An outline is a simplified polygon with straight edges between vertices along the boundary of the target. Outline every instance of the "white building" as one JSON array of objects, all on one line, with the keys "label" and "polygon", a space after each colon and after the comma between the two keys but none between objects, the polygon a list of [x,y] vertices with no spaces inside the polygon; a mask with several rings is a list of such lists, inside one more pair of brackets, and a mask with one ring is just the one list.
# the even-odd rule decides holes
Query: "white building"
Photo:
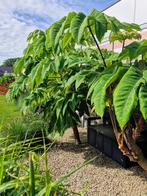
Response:
[{"label": "white building", "polygon": [[[140,25],[142,30],[141,32],[142,36],[142,39],[147,38],[147,0],[119,0],[119,1],[102,11],[106,14],[110,16],[114,16],[118,19],[123,22],[136,23]],[[104,43],[103,46],[109,48],[108,44]],[[117,45],[117,50],[119,47],[117,43]]]}]

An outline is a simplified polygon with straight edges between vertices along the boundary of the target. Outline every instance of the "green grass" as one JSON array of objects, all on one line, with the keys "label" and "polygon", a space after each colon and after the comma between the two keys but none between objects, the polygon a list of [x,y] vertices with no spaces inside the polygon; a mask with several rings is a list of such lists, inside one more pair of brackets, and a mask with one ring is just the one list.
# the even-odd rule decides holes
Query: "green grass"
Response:
[{"label": "green grass", "polygon": [[21,114],[19,108],[16,104],[9,102],[6,100],[5,96],[0,96],[0,125],[4,125],[4,124],[8,123],[15,118],[20,117],[21,117]]}]

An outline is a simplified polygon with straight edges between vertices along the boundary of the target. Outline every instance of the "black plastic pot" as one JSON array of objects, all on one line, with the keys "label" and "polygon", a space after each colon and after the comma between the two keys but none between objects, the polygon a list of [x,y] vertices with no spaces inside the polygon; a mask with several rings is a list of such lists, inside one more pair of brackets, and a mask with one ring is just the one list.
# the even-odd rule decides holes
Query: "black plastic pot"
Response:
[{"label": "black plastic pot", "polygon": [[95,125],[91,123],[93,121],[97,119],[99,119],[95,117],[90,117],[89,119],[88,117],[87,130],[87,135],[88,143],[111,158],[119,163],[122,167],[127,168],[137,164],[135,163],[130,161],[128,157],[123,155],[121,151],[119,150],[117,142],[114,134],[113,129],[110,125]]}]

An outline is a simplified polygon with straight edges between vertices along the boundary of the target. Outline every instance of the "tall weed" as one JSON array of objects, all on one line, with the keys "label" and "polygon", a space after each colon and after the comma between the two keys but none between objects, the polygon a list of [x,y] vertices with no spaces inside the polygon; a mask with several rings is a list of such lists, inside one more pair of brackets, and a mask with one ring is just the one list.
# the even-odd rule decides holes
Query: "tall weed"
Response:
[{"label": "tall weed", "polygon": [[[44,132],[42,132],[43,136],[43,146],[36,146],[32,147],[31,143],[36,142],[37,138],[16,142],[12,144],[9,144],[8,138],[0,138],[0,195],[5,196],[51,196],[58,195],[62,196],[71,195],[71,193],[68,187],[64,186],[63,183],[70,176],[81,168],[90,162],[86,162],[77,168],[74,169],[68,173],[62,176],[55,180],[53,180],[50,171],[48,167],[48,163],[47,154],[53,144],[46,144],[45,141]],[[44,151],[42,154],[38,154],[34,151],[42,147]],[[82,194],[72,192],[72,195],[80,195]],[[44,161],[44,169],[40,167]]]}]

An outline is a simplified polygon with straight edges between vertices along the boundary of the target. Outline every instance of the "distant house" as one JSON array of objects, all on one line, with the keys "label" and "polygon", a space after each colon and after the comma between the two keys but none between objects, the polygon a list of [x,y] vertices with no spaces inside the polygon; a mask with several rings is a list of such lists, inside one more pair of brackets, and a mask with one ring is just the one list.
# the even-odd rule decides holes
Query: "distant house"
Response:
[{"label": "distant house", "polygon": [[[142,37],[142,39],[147,39],[147,4],[147,0],[120,0],[116,2],[116,3],[102,11],[106,14],[111,16],[115,16],[118,19],[123,22],[136,23],[140,25],[142,30],[140,33],[141,33]],[[104,42],[102,43],[102,47],[105,48],[110,49],[112,48],[111,44],[108,44],[108,36],[106,36]],[[121,43],[116,42],[114,47],[115,49],[115,51],[119,51],[122,46],[121,47]],[[127,43],[126,44],[127,46]]]}]

